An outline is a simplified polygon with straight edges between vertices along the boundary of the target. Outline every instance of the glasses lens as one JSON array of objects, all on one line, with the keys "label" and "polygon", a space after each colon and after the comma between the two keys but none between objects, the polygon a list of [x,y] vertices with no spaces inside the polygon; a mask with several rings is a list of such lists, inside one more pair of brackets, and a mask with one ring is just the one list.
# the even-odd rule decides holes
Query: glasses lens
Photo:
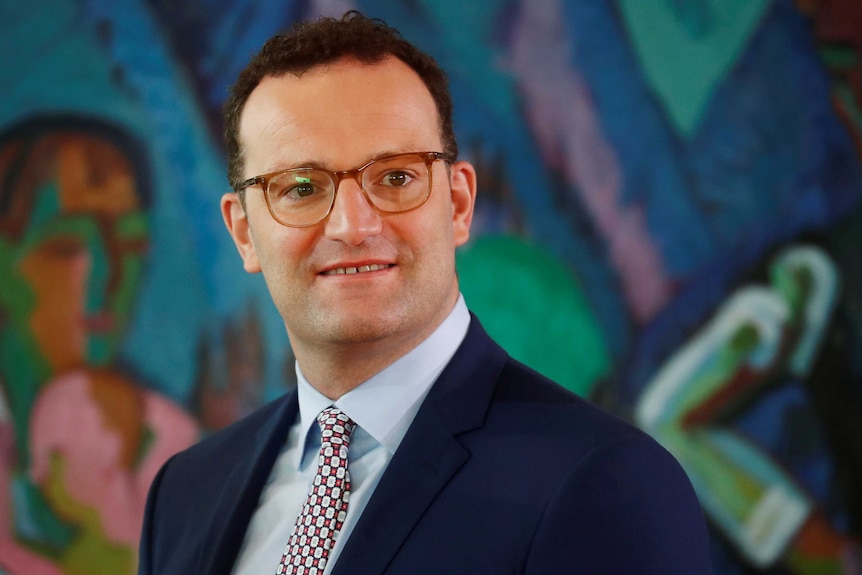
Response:
[{"label": "glasses lens", "polygon": [[328,173],[311,169],[300,169],[287,171],[272,177],[269,181],[267,192],[270,206],[273,213],[282,222],[292,225],[305,225],[317,222],[327,215],[333,200],[335,188],[333,181]]},{"label": "glasses lens", "polygon": [[428,165],[423,157],[412,155],[404,155],[392,158],[377,160],[364,170],[362,176],[362,185],[372,202],[379,210],[387,212],[400,212],[416,208],[426,200],[430,192],[430,178]]}]

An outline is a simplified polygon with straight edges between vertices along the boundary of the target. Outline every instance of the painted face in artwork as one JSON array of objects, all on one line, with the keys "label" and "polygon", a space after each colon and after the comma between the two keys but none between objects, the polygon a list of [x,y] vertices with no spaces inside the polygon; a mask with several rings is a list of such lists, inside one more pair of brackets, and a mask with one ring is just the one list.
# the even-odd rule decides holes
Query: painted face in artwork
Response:
[{"label": "painted face in artwork", "polygon": [[3,312],[16,330],[27,334],[54,374],[85,365],[105,365],[113,359],[130,315],[148,241],[147,223],[129,160],[111,142],[81,131],[47,135],[26,144],[12,143],[0,149],[0,185],[4,186],[3,216],[0,220],[0,293]]}]

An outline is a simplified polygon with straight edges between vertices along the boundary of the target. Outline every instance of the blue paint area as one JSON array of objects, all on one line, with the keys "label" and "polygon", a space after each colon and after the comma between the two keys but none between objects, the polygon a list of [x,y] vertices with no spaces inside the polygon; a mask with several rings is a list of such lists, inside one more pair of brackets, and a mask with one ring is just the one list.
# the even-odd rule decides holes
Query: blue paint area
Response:
[{"label": "blue paint area", "polygon": [[[846,380],[862,388],[862,317],[859,312],[862,170],[858,150],[830,103],[830,81],[817,52],[810,25],[790,0],[776,0],[731,70],[715,88],[699,122],[688,136],[679,135],[645,78],[613,2],[561,1],[568,68],[584,80],[603,135],[619,162],[622,173],[621,207],[640,207],[674,293],[671,301],[644,325],[636,324],[621,291],[619,272],[610,258],[607,241],[555,158],[545,157],[525,111],[525,87],[510,67],[516,32],[525,15],[525,3],[515,0],[481,2],[358,0],[355,5],[369,14],[382,17],[438,60],[450,77],[461,156],[483,167],[474,235],[518,234],[566,264],[589,305],[610,355],[613,372],[599,384],[601,398],[627,417],[651,378],[703,326],[738,287],[766,283],[769,257],[786,244],[813,239],[834,256],[846,287],[833,326],[844,346],[831,352],[846,355]],[[206,0],[180,4],[166,0],[46,0],[31,4],[0,0],[0,52],[17,55],[0,63],[4,97],[0,107],[0,128],[26,116],[58,112],[97,117],[121,127],[145,142],[151,168],[150,254],[133,321],[123,345],[121,363],[148,385],[189,406],[204,368],[200,346],[211,343],[218,378],[229,371],[225,351],[249,336],[244,327],[224,330],[250,314],[260,319],[263,402],[280,394],[291,381],[292,357],[283,326],[260,276],[247,276],[218,214],[218,198],[227,188],[221,137],[221,106],[237,74],[266,38],[316,9],[313,1]],[[852,523],[835,483],[835,467],[821,414],[814,410],[810,393],[813,383],[780,378],[736,414],[728,424],[765,448],[843,527]],[[739,556],[716,537],[714,556],[717,575],[749,573]],[[702,4],[675,2],[696,28],[707,15]]]},{"label": "blue paint area", "polygon": [[840,124],[831,106],[828,78],[816,53],[811,50],[812,39],[810,28],[800,15],[782,2],[774,6],[735,69],[718,90],[697,134],[685,151],[692,198],[705,217],[703,221],[721,251],[743,249],[752,253],[752,244],[763,250],[805,231],[826,229],[845,217],[860,203],[859,183],[861,176],[858,157],[844,126]]},{"label": "blue paint area", "polygon": [[[628,344],[630,326],[614,269],[609,268],[602,243],[587,220],[569,185],[556,175],[542,156],[523,114],[519,84],[505,66],[511,49],[506,31],[513,13],[512,3],[501,3],[501,10],[494,14],[477,10],[463,18],[445,17],[455,11],[454,4],[439,3],[435,21],[445,23],[439,30],[429,30],[424,37],[411,38],[409,25],[404,33],[437,58],[450,77],[456,130],[463,156],[475,162],[484,157],[499,156],[503,165],[503,178],[511,190],[513,202],[503,208],[516,213],[525,221],[524,235],[541,244],[572,267],[594,310],[613,355],[619,356]],[[483,194],[495,193],[480,182],[479,210],[481,214]],[[488,40],[489,44],[475,42],[476,38]],[[474,39],[470,44],[464,45],[463,38]],[[413,13],[408,21],[420,22]],[[394,23],[399,21],[387,16]]]},{"label": "blue paint area", "polygon": [[685,143],[679,140],[639,70],[635,56],[627,41],[622,26],[610,3],[602,2],[566,2],[566,26],[571,38],[571,63],[584,77],[590,89],[605,135],[619,158],[623,174],[623,202],[636,204],[644,209],[648,229],[661,254],[670,277],[682,279],[694,273],[703,262],[715,254],[714,239],[706,232],[704,214],[700,213],[691,198],[681,152]]},{"label": "blue paint area", "polygon": [[212,134],[220,146],[221,130],[221,108],[230,87],[251,56],[260,50],[263,41],[288,26],[290,22],[303,16],[306,8],[303,1],[260,2],[253,0],[207,0],[177,4],[169,0],[148,0],[148,4],[159,21],[169,32],[166,38],[167,44],[193,80],[189,87],[199,99],[211,124]]},{"label": "blue paint area", "polygon": [[[830,106],[827,78],[810,47],[810,32],[796,13],[779,3],[768,15],[762,27],[736,69],[716,94],[715,102],[686,153],[692,195],[720,251],[698,264],[698,270],[683,281],[673,302],[642,333],[635,346],[628,374],[621,379],[619,390],[623,403],[631,405],[648,379],[673,350],[678,348],[755,266],[763,265],[772,250],[813,233],[823,233],[847,217],[862,198],[860,162],[845,129],[840,125]],[[678,241],[675,249],[687,249],[685,242]]]}]

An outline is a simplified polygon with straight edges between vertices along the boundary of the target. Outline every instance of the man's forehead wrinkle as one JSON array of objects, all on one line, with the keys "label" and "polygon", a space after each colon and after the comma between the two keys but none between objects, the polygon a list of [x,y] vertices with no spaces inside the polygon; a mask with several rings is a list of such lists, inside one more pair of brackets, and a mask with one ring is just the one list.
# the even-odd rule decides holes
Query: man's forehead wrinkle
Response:
[{"label": "man's forehead wrinkle", "polygon": [[282,110],[276,109],[270,109],[267,116],[259,115],[252,118],[250,122],[244,123],[241,130],[241,140],[244,159],[248,160],[248,151],[255,148],[272,149],[279,149],[289,142],[282,139],[280,135],[286,130],[292,127],[297,121],[296,119],[286,118]]},{"label": "man's forehead wrinkle", "polygon": [[268,141],[278,141],[281,133],[286,130],[293,128],[298,123],[296,118],[287,116],[282,110],[273,109],[267,118],[262,120],[261,133],[261,137]]},{"label": "man's forehead wrinkle", "polygon": [[[266,169],[272,171],[294,167],[293,162],[306,163],[311,162],[322,165],[327,164],[327,158],[305,157],[291,157],[308,149],[301,143],[320,134],[319,132],[294,130],[298,121],[294,119],[287,121],[275,111],[270,118],[263,122],[258,137],[258,145],[263,144],[266,149],[280,151],[268,158]],[[399,134],[396,140],[388,139],[380,149],[368,150],[367,160],[395,153],[418,151],[436,151],[437,144],[432,145],[436,150],[425,150],[429,146],[416,143],[417,135],[416,116],[406,112],[402,113],[370,112],[356,115],[358,119],[366,118],[369,126],[383,134]],[[439,132],[434,125],[433,136],[439,137]],[[377,121],[385,118],[386,123]],[[291,165],[283,165],[286,161]]]}]

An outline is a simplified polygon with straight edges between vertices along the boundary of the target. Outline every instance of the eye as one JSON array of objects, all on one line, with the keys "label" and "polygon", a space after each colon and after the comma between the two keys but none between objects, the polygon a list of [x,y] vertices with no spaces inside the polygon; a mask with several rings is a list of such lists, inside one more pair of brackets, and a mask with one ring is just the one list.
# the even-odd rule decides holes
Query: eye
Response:
[{"label": "eye", "polygon": [[271,181],[269,187],[269,193],[271,201],[288,202],[303,202],[319,198],[325,197],[329,194],[331,186],[327,174],[318,174],[312,171],[304,171],[299,173],[288,173],[278,176]]},{"label": "eye", "polygon": [[393,170],[383,174],[379,185],[394,187],[402,187],[411,183],[414,178],[411,174],[406,171],[400,170]]},{"label": "eye", "polygon": [[304,198],[313,195],[316,191],[315,186],[309,183],[302,183],[304,184],[299,184],[290,188],[286,189],[283,193],[291,197],[296,198]]}]

